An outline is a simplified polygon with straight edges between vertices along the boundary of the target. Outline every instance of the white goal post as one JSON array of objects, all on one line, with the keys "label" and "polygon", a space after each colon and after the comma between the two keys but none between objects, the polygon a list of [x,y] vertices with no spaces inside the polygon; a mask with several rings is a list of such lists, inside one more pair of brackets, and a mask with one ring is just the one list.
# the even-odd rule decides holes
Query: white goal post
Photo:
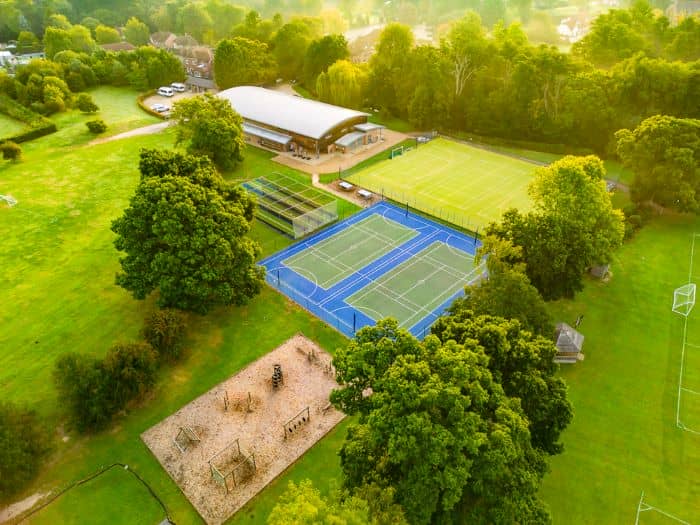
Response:
[{"label": "white goal post", "polygon": [[17,204],[17,200],[12,197],[13,196],[7,195],[0,195],[0,201],[3,201],[7,203],[9,207],[12,207]]},{"label": "white goal post", "polygon": [[390,159],[392,159],[392,160],[396,157],[402,155],[404,152],[404,146],[400,146],[396,147],[391,150]]},{"label": "white goal post", "polygon": [[689,283],[674,290],[674,298],[672,311],[686,317],[689,315],[693,308],[695,303],[696,287],[696,283]]}]

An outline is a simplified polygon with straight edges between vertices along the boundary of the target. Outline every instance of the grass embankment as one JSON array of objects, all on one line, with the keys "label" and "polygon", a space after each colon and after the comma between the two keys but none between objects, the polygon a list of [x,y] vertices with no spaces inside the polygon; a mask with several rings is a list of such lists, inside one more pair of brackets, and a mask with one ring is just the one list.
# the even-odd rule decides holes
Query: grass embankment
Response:
[{"label": "grass embankment", "polygon": [[0,138],[14,135],[25,129],[26,125],[19,121],[0,113]]},{"label": "grass embankment", "polygon": [[[56,357],[67,351],[102,356],[113,343],[137,339],[145,315],[153,306],[151,301],[137,301],[113,283],[119,267],[109,224],[121,214],[138,181],[138,153],[142,147],[172,147],[174,137],[171,131],[94,145],[83,123],[90,118],[75,112],[55,116],[60,131],[27,144],[23,163],[0,165],[0,187],[20,201],[14,208],[0,207],[0,222],[5,233],[0,259],[4,299],[0,305],[0,347],[0,387],[4,399],[20,402],[38,411],[54,433],[54,454],[36,482],[16,499],[37,491],[56,490],[115,462],[124,462],[141,475],[165,501],[176,523],[199,523],[197,514],[139,439],[142,432],[300,330],[331,351],[346,343],[341,335],[267,287],[261,295],[244,308],[222,308],[205,317],[192,317],[188,354],[180,364],[161,370],[157,385],[142,406],[134,407],[109,430],[94,436],[82,437],[69,432],[70,439],[64,443],[59,427],[64,418],[50,374]],[[30,521],[38,523],[131,523],[156,520],[160,511],[144,505],[140,515],[141,487],[105,476],[67,493]],[[253,178],[279,169],[263,152],[251,148],[240,171]],[[265,256],[292,241],[256,222],[251,235],[262,242]],[[126,111],[120,117],[118,108],[102,103],[104,113],[114,111],[111,125],[122,130],[155,120]],[[318,446],[332,456],[343,429]],[[313,473],[318,467],[303,460],[300,468]],[[131,504],[131,511],[122,512],[121,505]]]}]

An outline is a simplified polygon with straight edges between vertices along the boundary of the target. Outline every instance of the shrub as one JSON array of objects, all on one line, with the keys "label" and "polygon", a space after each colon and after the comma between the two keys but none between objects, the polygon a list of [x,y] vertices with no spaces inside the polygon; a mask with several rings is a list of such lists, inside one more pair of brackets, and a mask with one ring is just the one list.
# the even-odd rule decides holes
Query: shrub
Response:
[{"label": "shrub", "polygon": [[10,160],[16,162],[21,160],[22,151],[20,146],[14,142],[10,141],[0,143],[0,152],[2,152],[2,158],[6,160]]},{"label": "shrub", "polygon": [[22,490],[27,483],[35,476],[45,455],[49,449],[49,442],[48,433],[34,412],[6,402],[0,402],[0,501]]},{"label": "shrub", "polygon": [[70,419],[76,429],[81,432],[101,430],[110,422],[114,414],[123,408],[131,400],[141,395],[154,384],[157,367],[157,355],[148,343],[115,344],[102,360],[75,353],[65,354],[58,359],[54,371],[54,377],[61,400],[67,407]]},{"label": "shrub", "polygon": [[54,378],[59,393],[60,399],[68,409],[69,417],[75,428],[81,432],[98,430],[105,427],[116,410],[110,394],[110,383],[103,364],[100,360],[87,356],[75,353],[63,354],[57,361],[54,370]]},{"label": "shrub", "polygon": [[157,368],[157,355],[151,346],[147,343],[140,342],[115,345],[110,349],[103,362],[106,378],[110,384],[112,406],[115,411],[123,408],[127,402],[140,396],[154,385]]},{"label": "shrub", "polygon": [[99,107],[95,103],[93,99],[89,94],[85,93],[81,93],[77,95],[76,105],[81,112],[86,113],[94,113],[99,111]]},{"label": "shrub", "polygon": [[106,123],[102,120],[99,119],[86,122],[86,125],[90,132],[95,134],[99,134],[105,132],[107,128]]},{"label": "shrub", "polygon": [[181,311],[174,309],[160,309],[147,316],[145,320],[142,335],[158,354],[161,359],[174,360],[178,357],[182,349],[186,328],[186,315]]}]

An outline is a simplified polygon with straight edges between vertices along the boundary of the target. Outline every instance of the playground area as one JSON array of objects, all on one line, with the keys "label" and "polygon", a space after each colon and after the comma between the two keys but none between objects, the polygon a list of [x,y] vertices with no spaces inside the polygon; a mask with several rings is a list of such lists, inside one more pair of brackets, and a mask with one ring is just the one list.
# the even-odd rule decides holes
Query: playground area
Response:
[{"label": "playground area", "polygon": [[234,376],[213,388],[142,434],[141,438],[199,513],[208,524],[221,524],[237,511],[341,421],[345,415],[331,407],[329,400],[330,391],[337,386],[330,356],[310,339],[297,335],[249,365]]}]

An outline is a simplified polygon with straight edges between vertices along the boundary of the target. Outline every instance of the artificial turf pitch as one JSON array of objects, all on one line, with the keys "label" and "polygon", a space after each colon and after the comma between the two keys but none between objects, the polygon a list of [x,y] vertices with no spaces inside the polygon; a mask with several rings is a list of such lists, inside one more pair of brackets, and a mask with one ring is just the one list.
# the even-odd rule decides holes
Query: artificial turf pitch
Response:
[{"label": "artificial turf pitch", "polygon": [[527,188],[536,165],[511,157],[442,138],[437,138],[392,159],[372,165],[348,177],[348,181],[391,199],[467,229],[474,231],[500,218],[503,212],[512,207],[525,211],[531,208]]}]

